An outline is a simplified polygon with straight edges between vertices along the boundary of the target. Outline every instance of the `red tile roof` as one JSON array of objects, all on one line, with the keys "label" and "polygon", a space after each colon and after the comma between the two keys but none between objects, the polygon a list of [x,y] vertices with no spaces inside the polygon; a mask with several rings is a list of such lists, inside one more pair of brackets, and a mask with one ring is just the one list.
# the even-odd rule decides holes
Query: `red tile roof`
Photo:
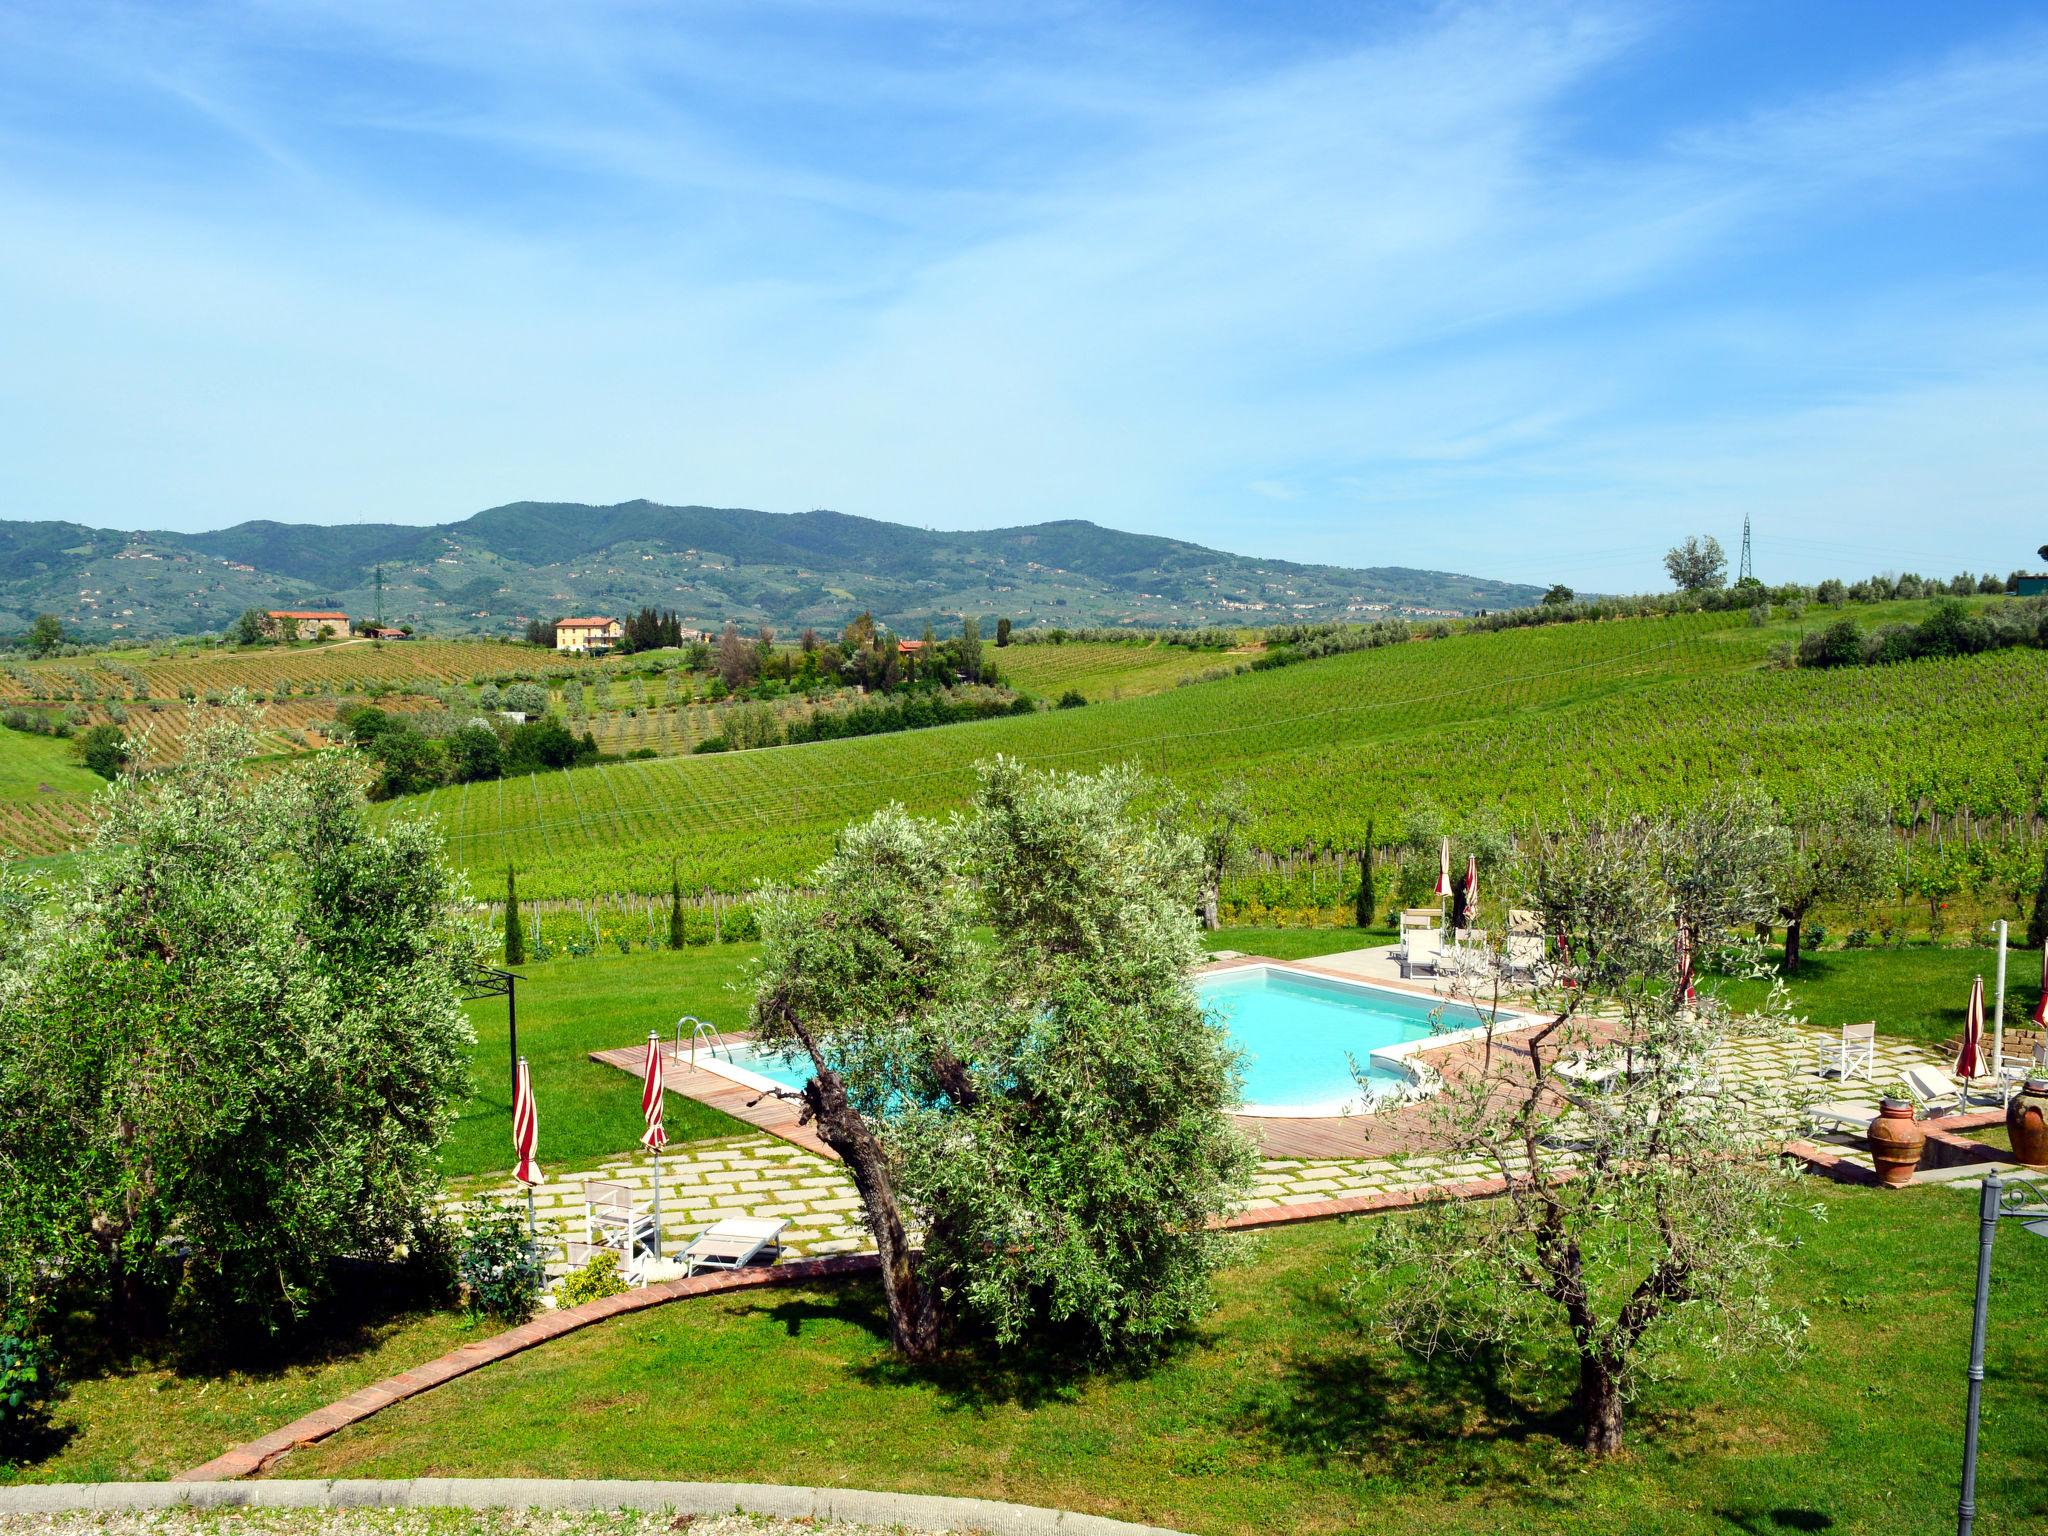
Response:
[{"label": "red tile roof", "polygon": [[556,629],[591,628],[607,628],[618,621],[608,618],[570,618],[557,621]]},{"label": "red tile roof", "polygon": [[345,612],[331,611],[282,610],[268,610],[265,616],[273,618],[287,618],[303,620],[346,620],[348,616]]}]

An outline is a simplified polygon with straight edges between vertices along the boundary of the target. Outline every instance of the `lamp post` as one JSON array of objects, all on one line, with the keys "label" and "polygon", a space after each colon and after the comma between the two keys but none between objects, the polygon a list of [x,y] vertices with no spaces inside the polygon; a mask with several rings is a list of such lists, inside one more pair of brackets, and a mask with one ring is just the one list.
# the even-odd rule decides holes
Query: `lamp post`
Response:
[{"label": "lamp post", "polygon": [[1978,1265],[1968,1383],[1963,1472],[1958,1509],[1958,1536],[1972,1536],[1975,1512],[1975,1491],[1991,1260],[1998,1220],[2002,1218],[2021,1220],[2025,1231],[2048,1238],[2048,1188],[2022,1177],[2007,1183],[1995,1169],[1987,1175],[1981,1187]]}]

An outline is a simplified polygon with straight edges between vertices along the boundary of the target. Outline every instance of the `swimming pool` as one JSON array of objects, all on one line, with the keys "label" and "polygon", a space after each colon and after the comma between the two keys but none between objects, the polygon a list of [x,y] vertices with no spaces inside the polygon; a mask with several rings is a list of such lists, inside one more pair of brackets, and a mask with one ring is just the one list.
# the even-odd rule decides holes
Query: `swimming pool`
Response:
[{"label": "swimming pool", "polygon": [[[1404,1060],[1416,1050],[1449,1043],[1484,1025],[1480,1012],[1467,1005],[1371,985],[1328,978],[1278,965],[1254,965],[1197,978],[1196,989],[1205,1009],[1220,1021],[1243,1056],[1246,1115],[1284,1117],[1328,1116],[1371,1109],[1374,1101],[1408,1093],[1422,1076]],[[699,1054],[698,1065],[755,1089],[800,1088],[810,1075],[807,1063],[792,1062],[744,1041],[723,1055]],[[1352,1075],[1355,1060],[1363,1079]]]},{"label": "swimming pool", "polygon": [[1368,984],[1328,978],[1276,965],[1242,967],[1197,979],[1196,988],[1206,1008],[1220,1019],[1244,1058],[1246,1114],[1288,1117],[1327,1116],[1370,1109],[1373,1101],[1409,1091],[1420,1078],[1404,1061],[1414,1050],[1445,1044],[1483,1026],[1483,1017],[1471,1006]]}]

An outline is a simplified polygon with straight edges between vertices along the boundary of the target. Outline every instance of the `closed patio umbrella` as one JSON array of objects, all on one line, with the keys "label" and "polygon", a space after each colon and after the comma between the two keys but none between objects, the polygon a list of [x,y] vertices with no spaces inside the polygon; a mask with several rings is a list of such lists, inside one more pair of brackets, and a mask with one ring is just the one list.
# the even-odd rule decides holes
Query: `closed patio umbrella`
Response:
[{"label": "closed patio umbrella", "polygon": [[535,1161],[537,1149],[537,1112],[527,1060],[522,1056],[518,1061],[513,1104],[513,1137],[516,1159],[513,1179],[527,1188],[530,1236],[534,1231],[534,1214],[533,1187],[545,1181]]},{"label": "closed patio umbrella", "polygon": [[1473,926],[1479,890],[1478,876],[1475,855],[1468,853],[1468,861],[1463,883],[1463,893],[1467,927]]},{"label": "closed patio umbrella", "polygon": [[1688,930],[1683,923],[1676,928],[1675,939],[1678,973],[1678,988],[1682,1001],[1689,1004],[1698,1000],[1695,986],[1692,947]]},{"label": "closed patio umbrella", "polygon": [[2031,1016],[2032,1022],[2039,1026],[2048,1027],[2048,942],[2044,942],[2042,954],[2042,982],[2040,998]]},{"label": "closed patio umbrella", "polygon": [[1440,906],[1452,893],[1450,870],[1450,856],[1449,839],[1447,835],[1441,840],[1440,851],[1439,873],[1434,892],[1439,898]]},{"label": "closed patio umbrella", "polygon": [[1982,1073],[1982,1038],[1984,1019],[1983,979],[1979,974],[1973,982],[1960,1049],[1954,1067],[1955,1076],[1964,1081],[1977,1077]]},{"label": "closed patio umbrella", "polygon": [[653,1260],[661,1258],[661,1205],[659,1155],[667,1140],[663,1123],[665,1093],[664,1070],[658,1034],[651,1031],[648,1038],[643,1074],[643,1116],[645,1128],[641,1141],[654,1155],[652,1207],[653,1229]]}]

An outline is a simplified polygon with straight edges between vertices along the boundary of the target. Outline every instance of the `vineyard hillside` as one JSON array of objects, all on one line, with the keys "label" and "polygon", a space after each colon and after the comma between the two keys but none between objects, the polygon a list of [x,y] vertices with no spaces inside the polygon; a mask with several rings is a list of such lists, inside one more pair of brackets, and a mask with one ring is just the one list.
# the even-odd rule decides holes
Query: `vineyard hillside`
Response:
[{"label": "vineyard hillside", "polygon": [[977,759],[1002,752],[1042,767],[1084,769],[1131,760],[1194,791],[1242,782],[1252,806],[1251,840],[1264,849],[1359,845],[1372,818],[1387,827],[1424,796],[1451,811],[1496,804],[1535,817],[1611,797],[1631,805],[1693,795],[1718,782],[1747,778],[1787,795],[1854,773],[1883,781],[1902,821],[1932,812],[2031,819],[2041,803],[2048,670],[2031,650],[1840,671],[1778,670],[1765,662],[1789,630],[1736,615],[1689,616],[1460,635],[1222,678],[1110,703],[911,733],[712,756],[653,760],[440,790],[388,812],[438,818],[456,856],[486,886],[516,863],[524,892],[538,897],[665,889],[674,858],[691,884],[737,891],[758,878],[795,876],[822,856],[839,826],[892,799],[927,814],[963,804]]}]

